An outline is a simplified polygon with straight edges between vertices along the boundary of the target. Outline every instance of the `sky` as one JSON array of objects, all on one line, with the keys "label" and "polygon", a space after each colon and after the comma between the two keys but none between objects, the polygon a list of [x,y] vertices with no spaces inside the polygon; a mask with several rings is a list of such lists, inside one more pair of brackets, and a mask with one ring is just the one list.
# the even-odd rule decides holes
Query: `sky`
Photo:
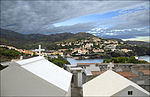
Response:
[{"label": "sky", "polygon": [[150,36],[149,27],[150,27],[149,22],[150,17],[149,16],[150,8],[149,4],[149,0],[106,0],[94,0],[92,1],[88,0],[84,0],[80,1],[80,0],[75,1],[61,0],[52,1],[46,0],[2,0],[1,3],[1,15],[0,20],[1,18],[1,23],[0,27],[4,29],[12,30],[20,33],[27,34],[34,33],[47,34],[51,34],[69,32],[73,33],[84,32],[90,33],[97,36],[104,38],[117,38],[125,40],[150,41],[149,40]]}]

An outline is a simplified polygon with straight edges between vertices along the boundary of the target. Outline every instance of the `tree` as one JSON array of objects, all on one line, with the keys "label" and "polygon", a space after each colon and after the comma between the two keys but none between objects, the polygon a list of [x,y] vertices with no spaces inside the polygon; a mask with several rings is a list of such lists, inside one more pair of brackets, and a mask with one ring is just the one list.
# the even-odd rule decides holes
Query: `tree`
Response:
[{"label": "tree", "polygon": [[57,57],[59,58],[52,58],[48,57],[48,60],[53,63],[60,67],[63,67],[65,63],[66,64],[70,64],[67,60],[60,56]]},{"label": "tree", "polygon": [[115,63],[131,63],[138,64],[136,63],[140,64],[147,63],[149,62],[142,60],[138,60],[134,58],[136,57],[132,56],[130,57],[113,57],[110,59],[104,59],[103,62],[106,63],[112,62]]},{"label": "tree", "polygon": [[128,63],[138,63],[138,60],[134,58],[136,57],[132,56],[130,58],[129,56]]}]

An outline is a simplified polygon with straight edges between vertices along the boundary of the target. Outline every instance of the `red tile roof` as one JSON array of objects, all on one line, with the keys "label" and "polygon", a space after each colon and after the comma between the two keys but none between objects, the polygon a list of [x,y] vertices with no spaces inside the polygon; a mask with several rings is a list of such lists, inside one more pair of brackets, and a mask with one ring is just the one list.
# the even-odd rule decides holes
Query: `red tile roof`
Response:
[{"label": "red tile roof", "polygon": [[145,74],[143,75],[150,75],[150,70],[136,70],[142,72]]},{"label": "red tile roof", "polygon": [[[123,76],[129,79],[132,77],[136,77],[137,75],[131,72],[116,72],[119,74],[122,76]],[[97,72],[99,71],[92,71],[93,76],[100,75],[106,71]]]},{"label": "red tile roof", "polygon": [[127,78],[132,77],[136,77],[137,75],[131,72],[116,72],[122,76],[123,76]]},{"label": "red tile roof", "polygon": [[106,71],[100,71],[102,72],[96,71],[92,71],[93,76],[99,75],[105,72]]},{"label": "red tile roof", "polygon": [[77,63],[78,66],[84,66],[82,65],[88,66],[86,65],[91,65],[95,64],[96,66],[96,63]]}]

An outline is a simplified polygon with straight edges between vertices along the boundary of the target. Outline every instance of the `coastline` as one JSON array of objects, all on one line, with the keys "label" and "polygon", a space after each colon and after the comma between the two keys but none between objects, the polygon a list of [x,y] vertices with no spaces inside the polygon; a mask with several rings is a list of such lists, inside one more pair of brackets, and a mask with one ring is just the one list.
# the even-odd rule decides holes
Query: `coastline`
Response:
[{"label": "coastline", "polygon": [[[106,58],[95,58],[91,59],[93,58],[89,59],[75,59],[72,57],[67,58],[69,57],[65,58],[68,60],[66,61],[69,61],[71,65],[76,65],[76,63],[102,63],[104,59],[108,59]],[[139,60],[143,60],[144,57],[145,59],[144,60],[149,62],[150,64],[150,60],[148,60],[150,57],[150,56],[146,55],[144,56],[138,56],[139,58]]]}]

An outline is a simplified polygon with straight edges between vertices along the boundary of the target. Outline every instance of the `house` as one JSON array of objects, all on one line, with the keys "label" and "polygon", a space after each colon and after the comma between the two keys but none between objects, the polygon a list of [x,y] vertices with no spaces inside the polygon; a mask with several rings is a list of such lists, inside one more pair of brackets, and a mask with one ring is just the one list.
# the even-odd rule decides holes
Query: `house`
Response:
[{"label": "house", "polygon": [[138,70],[136,71],[143,72],[145,76],[150,76],[150,70],[148,69],[144,69],[142,70]]},{"label": "house", "polygon": [[77,52],[82,48],[76,48],[72,50],[72,53]]},{"label": "house", "polygon": [[106,71],[92,71],[92,76],[95,77],[99,75],[100,75]]},{"label": "house", "polygon": [[91,49],[91,48],[93,45],[93,43],[87,43],[84,47],[84,48]]},{"label": "house", "polygon": [[150,70],[148,69],[138,69],[140,70],[136,70],[138,75],[138,76],[132,79],[132,81],[133,81],[142,87],[146,90],[150,92]]},{"label": "house", "polygon": [[64,56],[62,55],[64,55],[63,52],[57,51],[56,51],[51,54],[56,55]]},{"label": "house", "polygon": [[88,50],[84,49],[79,49],[78,52],[80,54],[84,54],[88,53]]},{"label": "house", "polygon": [[100,52],[104,52],[104,50],[102,49],[93,49],[93,52],[97,53]]},{"label": "house", "polygon": [[131,50],[125,49],[121,49],[122,52],[126,52],[126,53],[130,51],[133,51]]},{"label": "house", "polygon": [[105,45],[106,44],[112,43],[109,41],[104,41]]},{"label": "house", "polygon": [[131,72],[117,72],[117,73],[126,78],[130,80],[133,80],[131,79],[137,77],[137,75]]},{"label": "house", "polygon": [[124,97],[130,96],[139,97],[149,97],[150,95],[150,93],[145,90],[135,83],[127,79],[111,70],[108,70],[105,72],[93,79],[84,84],[83,85],[83,97],[92,97],[96,96],[103,97],[119,97],[117,96]]},{"label": "house", "polygon": [[23,53],[33,55],[34,54],[33,51],[25,50],[24,49]]},{"label": "house", "polygon": [[100,42],[102,40],[98,38],[93,38],[93,41],[96,42]]},{"label": "house", "polygon": [[9,66],[1,71],[1,96],[9,96],[20,97],[24,96],[28,97],[35,96],[42,96],[40,97],[49,96],[53,97],[55,96],[60,97],[58,96],[69,97],[71,96],[71,85],[70,87],[71,82],[72,74],[62,68],[61,68],[50,62],[43,57],[41,56],[37,56],[39,57],[35,57],[12,62]]},{"label": "house", "polygon": [[21,49],[16,50],[20,52],[20,53],[24,53],[24,51],[25,50]]},{"label": "house", "polygon": [[[132,80],[132,79],[137,77],[137,75],[131,72],[124,72],[120,71],[122,72],[115,72],[126,78],[130,80]],[[95,77],[104,73],[106,71],[102,70],[104,71],[92,71],[92,76]]]}]

